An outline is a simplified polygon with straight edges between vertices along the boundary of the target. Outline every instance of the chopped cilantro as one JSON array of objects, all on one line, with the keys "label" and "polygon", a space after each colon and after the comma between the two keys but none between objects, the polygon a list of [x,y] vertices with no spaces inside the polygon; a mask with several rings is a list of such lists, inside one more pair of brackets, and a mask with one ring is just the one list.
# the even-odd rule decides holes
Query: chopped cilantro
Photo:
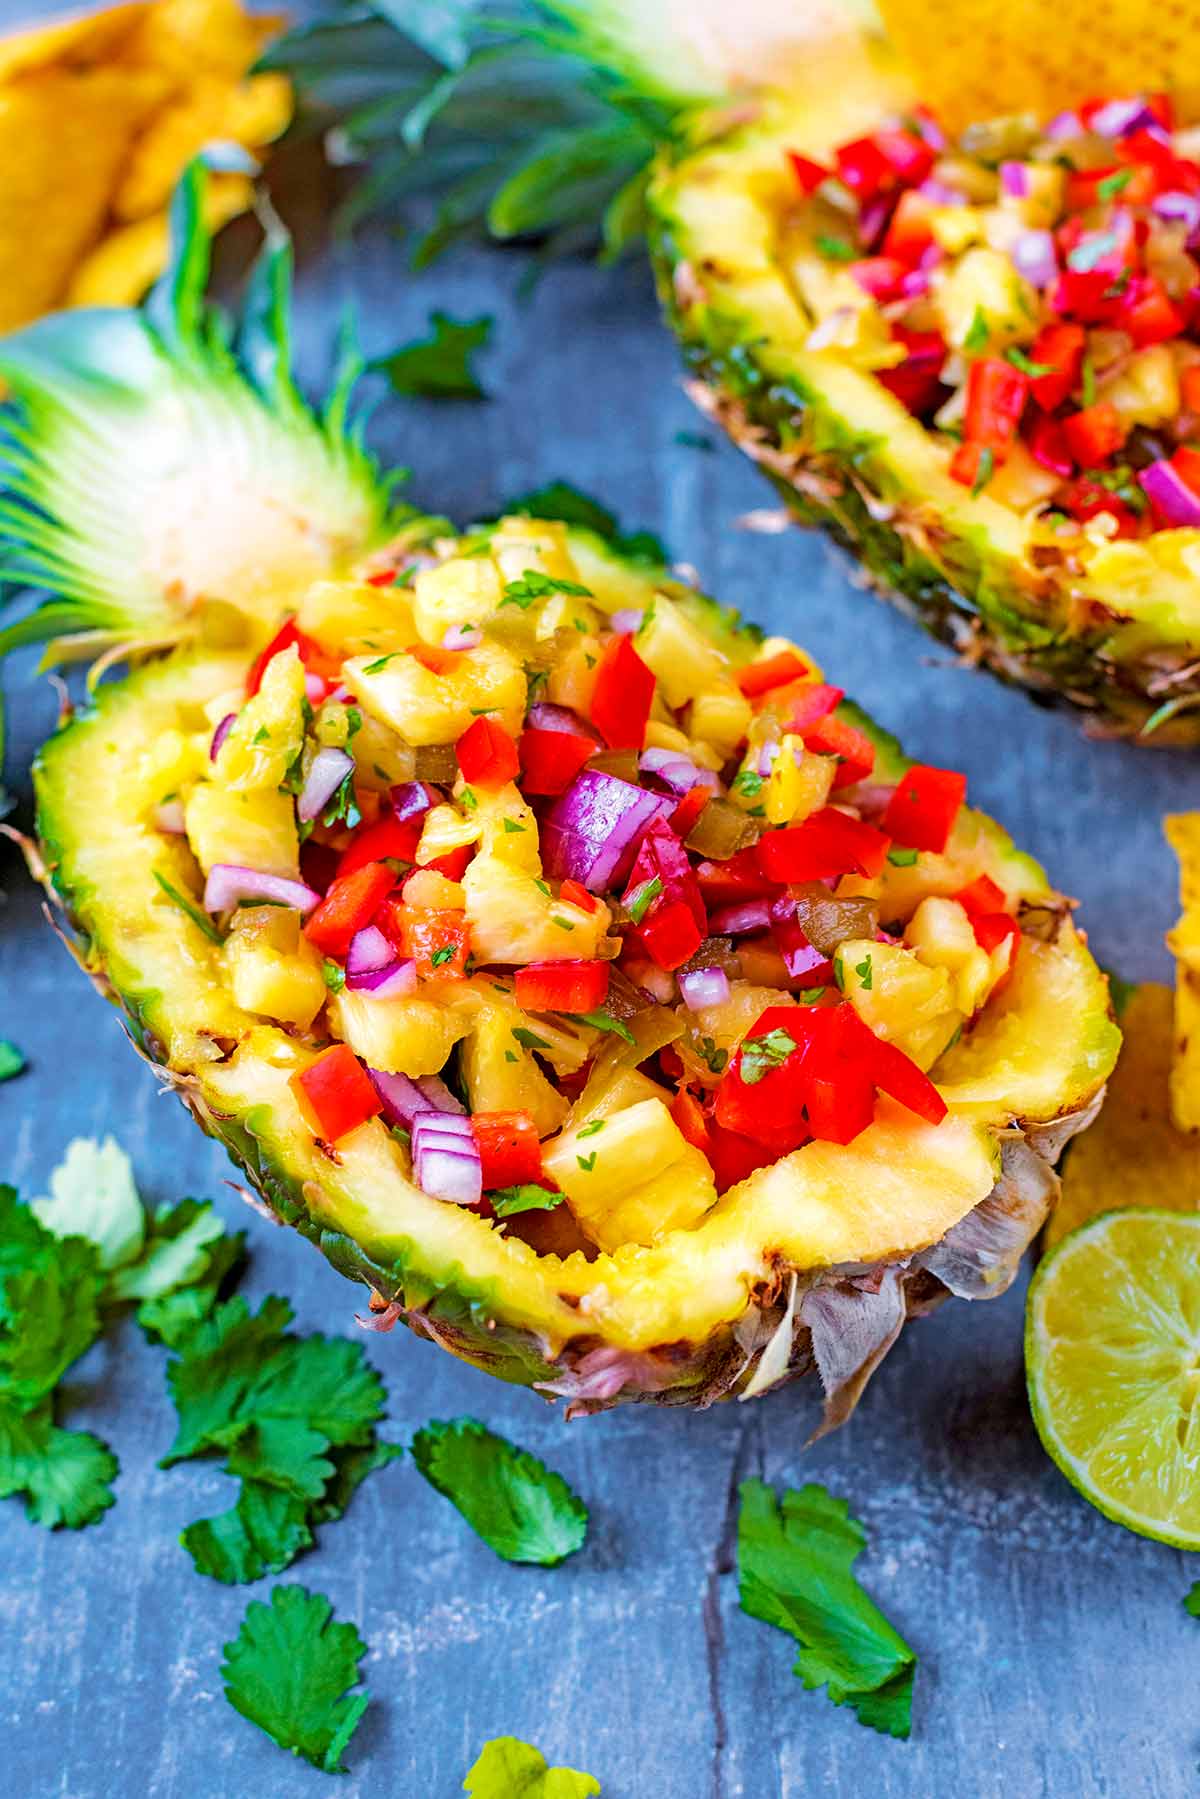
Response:
[{"label": "chopped cilantro", "polygon": [[357,706],[349,706],[346,711],[347,743],[363,727],[363,714]]},{"label": "chopped cilantro", "polygon": [[970,491],[972,498],[978,497],[990,480],[994,471],[994,453],[991,447],[986,447],[981,450],[978,462],[976,475]]},{"label": "chopped cilantro", "polygon": [[504,1052],[504,1058],[507,1062],[514,1063],[518,1063],[519,1059],[516,1053],[506,1048]]},{"label": "chopped cilantro", "polygon": [[710,1070],[716,1074],[722,1073],[728,1061],[728,1050],[719,1047],[711,1036],[705,1035],[700,1038],[698,1052]]},{"label": "chopped cilantro", "polygon": [[827,259],[844,262],[857,260],[858,250],[845,238],[819,232],[814,239],[816,249]]},{"label": "chopped cilantro", "polygon": [[633,1033],[625,1022],[600,1009],[573,1015],[581,1023],[604,1032],[615,1034],[628,1043],[634,1044],[636,1040]]},{"label": "chopped cilantro", "polygon": [[511,1032],[514,1039],[524,1047],[533,1050],[547,1050],[551,1047],[547,1041],[532,1031],[524,1027],[514,1027]]},{"label": "chopped cilantro", "polygon": [[1129,286],[1132,271],[1127,267],[1122,269],[1112,283],[1104,291],[1102,297],[1105,300],[1120,298]]},{"label": "chopped cilantro", "polygon": [[490,315],[459,321],[436,309],[430,315],[430,335],[401,346],[370,364],[372,369],[384,373],[397,393],[440,399],[483,399],[487,397],[473,366],[473,355],[488,345],[495,320]]},{"label": "chopped cilantro", "polygon": [[679,446],[707,452],[713,451],[716,447],[713,439],[701,433],[687,430],[677,430],[674,435],[674,442]]},{"label": "chopped cilantro", "polygon": [[258,728],[254,735],[252,742],[255,746],[263,744],[270,740],[270,730],[264,725]]},{"label": "chopped cilantro", "polygon": [[384,654],[370,663],[364,666],[363,672],[369,675],[377,674],[399,655],[405,653],[398,651]]},{"label": "chopped cilantro", "polygon": [[914,848],[893,845],[887,852],[887,859],[890,864],[897,867],[911,867],[917,863],[919,852]]},{"label": "chopped cilantro", "polygon": [[601,1792],[600,1782],[590,1775],[564,1766],[549,1768],[544,1757],[534,1746],[512,1737],[489,1740],[464,1778],[463,1789],[470,1799],[538,1799],[590,1799]]},{"label": "chopped cilantro", "polygon": [[1192,1616],[1200,1619],[1200,1581],[1193,1583],[1182,1603],[1186,1611]]},{"label": "chopped cilantro", "polygon": [[344,778],[321,813],[321,821],[327,828],[343,821],[351,831],[361,822],[361,813],[356,800],[353,777],[354,772],[352,768]]},{"label": "chopped cilantro", "polygon": [[1099,181],[1096,188],[1097,198],[1102,201],[1109,201],[1125,189],[1132,179],[1135,171],[1131,166],[1109,173]]},{"label": "chopped cilantro", "polygon": [[526,1183],[490,1191],[487,1196],[498,1218],[505,1218],[531,1210],[551,1210],[563,1201],[564,1194],[534,1183]]},{"label": "chopped cilantro", "polygon": [[473,788],[464,785],[458,797],[462,808],[468,812],[478,810],[478,800]]},{"label": "chopped cilantro", "polygon": [[499,708],[489,707],[473,707],[468,709],[472,717],[490,716],[496,712]]},{"label": "chopped cilantro", "polygon": [[653,901],[663,892],[663,884],[660,877],[654,875],[642,883],[634,890],[626,903],[629,916],[635,924],[640,924]]},{"label": "chopped cilantro", "polygon": [[740,1052],[740,1076],[743,1084],[752,1085],[761,1081],[770,1070],[781,1066],[797,1047],[795,1040],[783,1028],[777,1028],[760,1037],[744,1039]]},{"label": "chopped cilantro", "polygon": [[452,960],[455,954],[455,945],[446,945],[433,952],[430,958],[431,967],[439,967]]},{"label": "chopped cilantro", "polygon": [[863,1725],[900,1738],[910,1735],[912,1692],[916,1655],[865,1592],[851,1570],[866,1541],[862,1525],[850,1515],[847,1504],[816,1483],[784,1492],[781,1504],[767,1485],[752,1478],[740,1486],[737,1550],[740,1604],[747,1614],[787,1632],[800,1644],[794,1671],[807,1689],[824,1686],[834,1704],[849,1704]]},{"label": "chopped cilantro", "polygon": [[154,869],[152,874],[158,886],[171,901],[190,919],[209,941],[219,945],[223,943],[223,938],[210,917],[191,901],[158,870]]},{"label": "chopped cilantro", "polygon": [[604,1128],[605,1121],[601,1119],[596,1119],[579,1128],[576,1134],[578,1138],[583,1138],[596,1134]]},{"label": "chopped cilantro", "polygon": [[11,1079],[23,1072],[26,1066],[26,1058],[19,1048],[9,1040],[0,1039],[0,1082]]},{"label": "chopped cilantro", "polygon": [[524,832],[525,826],[510,817],[506,816],[503,819],[503,829],[505,834],[516,834]]},{"label": "chopped cilantro", "polygon": [[574,597],[594,597],[590,589],[576,582],[547,575],[537,570],[526,569],[519,579],[506,582],[501,605],[514,604],[524,611],[536,600],[558,594]]},{"label": "chopped cilantro", "polygon": [[274,1587],[268,1605],[254,1599],[249,1603],[236,1638],[225,1645],[221,1675],[229,1704],[286,1750],[302,1756],[324,1772],[345,1772],[341,1758],[369,1702],[366,1693],[349,1693],[362,1679],[358,1665],[367,1649],[353,1624],[334,1621],[329,1599],[296,1585]]},{"label": "chopped cilantro", "polygon": [[337,994],[342,992],[346,984],[346,970],[340,965],[331,959],[325,958],[322,964],[322,971],[326,986],[332,993]]},{"label": "chopped cilantro", "polygon": [[827,990],[822,986],[801,989],[796,996],[801,1005],[811,1005],[821,1002]]},{"label": "chopped cilantro", "polygon": [[977,354],[986,350],[990,341],[990,327],[986,315],[981,307],[977,305],[971,322],[963,341],[963,349],[970,354]]},{"label": "chopped cilantro", "polygon": [[1004,356],[1012,365],[1032,379],[1038,378],[1054,372],[1054,365],[1034,361],[1018,346],[1014,344],[1007,347],[1004,352]]},{"label": "chopped cilantro", "polygon": [[579,1168],[586,1172],[590,1172],[594,1169],[597,1157],[597,1151],[592,1151],[585,1155],[581,1154],[577,1154],[576,1158]]},{"label": "chopped cilantro", "polygon": [[743,769],[737,774],[732,784],[734,790],[743,794],[748,797],[752,797],[758,793],[764,784],[765,777],[760,773],[752,769]]},{"label": "chopped cilantro", "polygon": [[548,897],[551,897],[551,891],[548,885],[543,879],[535,878],[534,883],[542,893]]},{"label": "chopped cilantro", "polygon": [[863,991],[871,991],[873,986],[873,968],[871,956],[868,952],[861,963],[857,964],[854,971],[859,977]]},{"label": "chopped cilantro", "polygon": [[558,915],[553,915],[551,921],[555,926],[566,931],[570,932],[575,929],[575,923]]},{"label": "chopped cilantro", "polygon": [[446,1422],[434,1421],[417,1433],[412,1444],[412,1456],[425,1479],[454,1504],[475,1532],[505,1560],[553,1567],[582,1546],[587,1531],[588,1510],[563,1479],[537,1459],[468,1416]]}]

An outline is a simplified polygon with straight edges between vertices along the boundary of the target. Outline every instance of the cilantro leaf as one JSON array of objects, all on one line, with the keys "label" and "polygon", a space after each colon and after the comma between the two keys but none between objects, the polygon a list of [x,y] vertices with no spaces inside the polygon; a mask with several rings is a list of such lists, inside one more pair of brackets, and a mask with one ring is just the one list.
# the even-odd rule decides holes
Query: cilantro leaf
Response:
[{"label": "cilantro leaf", "polygon": [[118,1470],[117,1459],[92,1433],[62,1429],[55,1425],[49,1400],[33,1411],[22,1411],[18,1405],[0,1398],[0,1498],[24,1493],[29,1520],[47,1527],[81,1528],[96,1521],[115,1500],[110,1485]]},{"label": "cilantro leaf", "polygon": [[[176,1349],[194,1327],[211,1313],[220,1298],[236,1278],[245,1259],[245,1232],[225,1233],[214,1239],[207,1238],[207,1226],[201,1222],[213,1209],[187,1199],[175,1208],[162,1208],[156,1216],[153,1230],[163,1232],[160,1242],[152,1238],[151,1247],[142,1264],[130,1271],[136,1280],[152,1289],[138,1307],[137,1320],[149,1338]],[[186,1285],[165,1285],[171,1270],[171,1256],[188,1245],[202,1244],[203,1267],[197,1269],[194,1259],[186,1262]]]},{"label": "cilantro leaf", "polygon": [[369,367],[386,375],[394,390],[401,394],[441,399],[453,398],[478,400],[488,398],[471,361],[475,352],[489,345],[495,320],[490,314],[460,321],[437,309],[430,314],[430,335],[398,347],[389,354],[374,361]]},{"label": "cilantro leaf", "polygon": [[740,1077],[744,1085],[754,1085],[761,1081],[770,1070],[779,1067],[797,1047],[795,1040],[780,1026],[758,1038],[748,1038],[743,1041],[740,1052]]},{"label": "cilantro leaf", "polygon": [[221,933],[210,917],[156,868],[152,873],[155,881],[166,897],[171,900],[212,943],[220,946],[224,941]]},{"label": "cilantro leaf", "polygon": [[849,262],[857,259],[858,251],[847,239],[830,234],[820,233],[814,237],[815,248],[828,259],[841,262]]},{"label": "cilantro leaf", "polygon": [[[214,1257],[223,1243],[244,1243],[244,1233],[227,1238],[221,1220],[210,1203],[187,1198],[176,1205],[159,1207],[151,1220],[142,1253],[134,1264],[120,1268],[110,1279],[107,1296],[114,1300],[151,1301],[161,1299],[193,1282],[208,1278]],[[222,1257],[230,1252],[220,1249]]]},{"label": "cilantro leaf", "polygon": [[600,1783],[593,1776],[565,1767],[549,1768],[544,1756],[533,1746],[511,1736],[488,1741],[463,1781],[463,1789],[471,1799],[589,1799],[601,1793]]},{"label": "cilantro leaf", "polygon": [[653,901],[663,893],[663,882],[659,876],[654,875],[641,883],[629,896],[626,905],[629,916],[634,924],[640,925]]},{"label": "cilantro leaf", "polygon": [[17,1046],[8,1040],[0,1039],[0,1081],[7,1081],[22,1073],[26,1067],[26,1058]]},{"label": "cilantro leaf", "polygon": [[1182,1603],[1190,1615],[1194,1617],[1200,1617],[1200,1580],[1192,1585]]},{"label": "cilantro leaf", "polygon": [[547,575],[535,569],[525,569],[520,578],[506,581],[501,605],[515,604],[522,610],[526,609],[536,600],[559,594],[571,597],[593,597],[592,590],[576,582]]},{"label": "cilantro leaf", "polygon": [[504,1188],[491,1190],[487,1196],[498,1218],[511,1217],[530,1210],[550,1210],[562,1202],[565,1196],[561,1191],[554,1191],[535,1183],[525,1183]]},{"label": "cilantro leaf", "polygon": [[413,1439],[412,1454],[422,1475],[452,1503],[481,1538],[504,1560],[554,1566],[581,1547],[586,1535],[588,1510],[563,1479],[536,1458],[469,1417],[461,1417],[447,1422],[432,1421]]},{"label": "cilantro leaf", "polygon": [[911,1726],[911,1695],[917,1657],[858,1583],[851,1569],[866,1542],[863,1526],[850,1515],[847,1504],[816,1483],[785,1492],[780,1506],[773,1491],[759,1480],[747,1480],[739,1488],[738,1551],[739,1597],[744,1612],[787,1632],[800,1644],[794,1671],[809,1691],[823,1685],[834,1704],[849,1703],[862,1724],[898,1737],[908,1737]]},{"label": "cilantro leaf", "polygon": [[251,1600],[236,1638],[225,1646],[221,1672],[227,1699],[236,1710],[263,1730],[279,1745],[327,1772],[343,1772],[342,1756],[369,1702],[367,1693],[351,1695],[349,1690],[362,1679],[358,1665],[367,1648],[353,1624],[333,1621],[329,1599],[298,1586],[276,1586],[268,1604]]},{"label": "cilantro leaf", "polygon": [[192,1558],[196,1571],[227,1584],[247,1583],[282,1571],[303,1551],[313,1545],[314,1537],[308,1523],[306,1503],[294,1495],[261,1482],[244,1481],[236,1504],[224,1513],[187,1525],[179,1539]]},{"label": "cilantro leaf", "polygon": [[0,1396],[23,1408],[35,1405],[53,1390],[69,1366],[82,1355],[100,1332],[99,1303],[102,1280],[94,1245],[77,1235],[60,1240],[43,1227],[30,1208],[20,1203],[12,1186],[0,1187]]},{"label": "cilantro leaf", "polygon": [[986,350],[990,341],[990,328],[987,317],[982,308],[977,304],[969,327],[963,339],[963,349],[969,354],[978,354]]},{"label": "cilantro leaf", "polygon": [[82,1137],[70,1142],[63,1160],[50,1175],[50,1196],[32,1201],[31,1209],[42,1224],[57,1238],[83,1237],[95,1246],[100,1267],[109,1271],[135,1259],[142,1249],[145,1233],[145,1213],[134,1182],[130,1159],[110,1134],[103,1142]]},{"label": "cilantro leaf", "polygon": [[628,1043],[633,1044],[637,1041],[628,1024],[601,1009],[596,1009],[585,1013],[569,1014],[581,1023],[598,1030],[616,1035]]},{"label": "cilantro leaf", "polygon": [[919,852],[914,848],[893,845],[887,852],[887,860],[892,866],[901,867],[910,867],[915,865],[918,859]]}]

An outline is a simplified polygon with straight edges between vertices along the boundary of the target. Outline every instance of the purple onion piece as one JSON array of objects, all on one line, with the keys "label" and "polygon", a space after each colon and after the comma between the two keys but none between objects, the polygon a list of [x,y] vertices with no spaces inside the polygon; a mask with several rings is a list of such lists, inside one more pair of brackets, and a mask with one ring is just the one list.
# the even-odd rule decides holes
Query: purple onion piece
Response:
[{"label": "purple onion piece", "polygon": [[1151,203],[1152,209],[1158,216],[1168,220],[1182,221],[1186,227],[1189,239],[1200,229],[1200,195],[1174,191],[1159,194]]},{"label": "purple onion piece", "polygon": [[600,740],[591,726],[575,710],[548,702],[538,702],[529,708],[527,719],[529,724],[539,729],[594,737],[598,745]]},{"label": "purple onion piece", "polygon": [[730,985],[728,976],[723,969],[715,967],[691,971],[678,976],[678,983],[685,1003],[692,1011],[723,1003],[730,998]]},{"label": "purple onion piece", "polygon": [[440,1112],[465,1116],[465,1109],[441,1078],[435,1074],[418,1078],[416,1084],[418,1088],[433,1108]]},{"label": "purple onion piece", "polygon": [[317,750],[298,800],[297,813],[301,822],[311,822],[317,818],[354,768],[354,758],[345,750],[327,746]]},{"label": "purple onion piece", "polygon": [[386,967],[354,974],[347,974],[346,981],[347,988],[379,1000],[406,997],[413,993],[417,986],[416,964],[412,959],[401,962],[395,962]]},{"label": "purple onion piece", "polygon": [[385,1072],[368,1066],[366,1071],[383,1104],[385,1113],[391,1122],[410,1129],[416,1116],[433,1109],[414,1081],[402,1074]]},{"label": "purple onion piece", "polygon": [[1088,122],[1088,129],[1097,135],[1108,138],[1121,138],[1140,128],[1157,126],[1158,122],[1153,112],[1144,99],[1136,98],[1127,100],[1120,99],[1111,101],[1093,112]]},{"label": "purple onion piece", "polygon": [[1159,460],[1138,472],[1137,479],[1159,515],[1171,527],[1200,527],[1200,499],[1183,480],[1176,469],[1167,460]]},{"label": "purple onion piece", "polygon": [[938,205],[965,205],[967,202],[965,194],[936,177],[929,177],[919,184],[916,191],[923,197]]},{"label": "purple onion piece", "polygon": [[210,760],[215,763],[223,745],[238,716],[234,711],[225,715],[215,728],[211,741],[209,750]]},{"label": "purple onion piece", "polygon": [[1070,111],[1062,111],[1053,117],[1044,128],[1043,136],[1050,141],[1059,142],[1085,136],[1085,129],[1077,113]]},{"label": "purple onion piece", "polygon": [[273,875],[239,865],[213,864],[207,878],[203,900],[204,909],[213,914],[233,909],[243,902],[261,902],[277,904],[306,914],[320,903],[321,895],[300,881]]},{"label": "purple onion piece", "polygon": [[324,678],[312,671],[306,671],[304,676],[305,694],[310,704],[315,707],[320,705],[328,695],[329,690],[328,684]]},{"label": "purple onion piece", "polygon": [[644,618],[644,611],[636,608],[621,608],[613,612],[610,616],[609,622],[613,631],[622,635],[633,635],[641,628]]},{"label": "purple onion piece", "polygon": [[350,976],[372,973],[391,966],[396,960],[396,951],[383,933],[376,926],[368,925],[357,932],[352,939],[345,960],[346,974]]},{"label": "purple onion piece", "polygon": [[644,833],[653,818],[670,816],[674,802],[601,771],[589,769],[582,772],[556,801],[543,822],[541,844],[547,874],[556,879],[574,879],[596,894],[613,886],[629,868]]},{"label": "purple onion piece", "polygon": [[709,927],[712,934],[722,936],[737,936],[768,929],[770,925],[770,909],[766,898],[739,903],[718,909],[710,915]]},{"label": "purple onion piece", "polygon": [[1028,167],[1024,163],[1017,161],[1002,161],[999,166],[1000,183],[1002,192],[1009,197],[1022,198],[1028,196],[1030,189],[1030,180]]},{"label": "purple onion piece", "polygon": [[425,781],[411,781],[393,786],[390,790],[389,798],[394,817],[401,823],[408,822],[422,815],[443,801],[445,796],[440,789]]},{"label": "purple onion piece", "polygon": [[1045,288],[1055,280],[1059,272],[1057,253],[1053,237],[1049,230],[1030,230],[1020,233],[1012,246],[1012,259],[1020,274],[1035,287]]},{"label": "purple onion piece", "polygon": [[479,1151],[472,1145],[469,1149],[465,1142],[461,1148],[429,1148],[414,1157],[414,1170],[418,1184],[428,1196],[449,1203],[468,1206],[477,1204],[482,1196],[482,1172]]}]

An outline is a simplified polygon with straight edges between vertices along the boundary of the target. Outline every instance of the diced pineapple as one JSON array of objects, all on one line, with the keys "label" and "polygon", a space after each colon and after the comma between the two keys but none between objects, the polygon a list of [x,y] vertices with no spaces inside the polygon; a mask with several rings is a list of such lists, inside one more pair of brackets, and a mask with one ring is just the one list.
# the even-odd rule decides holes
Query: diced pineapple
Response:
[{"label": "diced pineapple", "polygon": [[585,718],[589,717],[596,683],[600,649],[598,638],[590,634],[581,634],[558,658],[549,673],[544,692],[548,701],[572,709]]},{"label": "diced pineapple", "polygon": [[449,1005],[417,995],[382,1000],[347,988],[330,1001],[329,1013],[332,1029],[370,1066],[389,1073],[402,1073],[414,1078],[439,1073],[456,1043],[470,1032],[473,1017],[466,1007]]},{"label": "diced pineapple", "polygon": [[477,793],[475,816],[478,820],[480,849],[483,854],[496,857],[536,876],[541,874],[541,861],[536,817],[514,782],[501,788]]},{"label": "diced pineapple", "polygon": [[509,516],[502,519],[493,533],[491,541],[492,554],[505,582],[519,580],[529,570],[578,585],[584,585],[569,549],[566,527],[561,522],[534,520],[519,516]]},{"label": "diced pineapple", "polygon": [[996,250],[980,247],[969,249],[960,261],[934,271],[933,299],[947,342],[962,350],[978,319],[982,319],[988,333],[987,352],[994,353],[1007,345],[1031,340],[1038,324],[1037,295],[1006,255]]},{"label": "diced pineapple", "polygon": [[518,1010],[514,1014],[514,1025],[559,1076],[577,1073],[596,1053],[603,1037],[599,1031],[566,1016],[530,1015]]},{"label": "diced pineapple", "polygon": [[1127,426],[1142,425],[1153,427],[1174,419],[1180,408],[1180,387],[1178,369],[1170,347],[1164,343],[1142,349],[1133,355],[1116,378],[1099,386],[1099,398],[1111,403]]},{"label": "diced pineapple", "polygon": [[1001,189],[998,205],[1017,219],[1022,228],[1043,229],[1054,226],[1062,210],[1066,175],[1062,166],[1054,162],[1025,162],[1023,166],[1027,192],[1022,195],[1010,194]]},{"label": "diced pineapple", "polygon": [[441,644],[449,628],[477,626],[498,609],[503,597],[503,581],[496,563],[487,554],[473,557],[457,557],[418,574],[414,584],[413,616],[419,636],[427,643]]},{"label": "diced pineapple", "polygon": [[461,1047],[459,1065],[473,1112],[524,1110],[531,1114],[540,1137],[557,1130],[568,1113],[567,1102],[550,1083],[530,1052],[513,1034],[514,1024],[519,1026],[522,1016],[514,1006],[485,1002]]},{"label": "diced pineapple", "polygon": [[416,910],[439,911],[462,911],[465,907],[465,892],[460,883],[450,880],[439,871],[424,869],[416,872],[405,881],[403,892],[405,905]]},{"label": "diced pineapple", "polygon": [[602,1249],[611,1252],[624,1243],[651,1244],[671,1230],[694,1227],[717,1200],[712,1170],[703,1154],[684,1139],[661,1098],[647,1098],[616,1114],[564,1132],[544,1152],[545,1170],[566,1194],[571,1210],[586,1232]]},{"label": "diced pineapple", "polygon": [[542,601],[536,610],[536,638],[542,640],[553,637],[556,632],[570,630],[582,635],[594,636],[600,625],[600,615],[588,601],[579,596],[570,594],[553,594]]},{"label": "diced pineapple", "polygon": [[544,960],[586,959],[597,955],[608,928],[610,913],[601,901],[593,912],[551,896],[532,874],[496,856],[481,853],[476,855],[465,871],[462,880],[473,954],[480,963],[523,964]]},{"label": "diced pineapple", "polygon": [[1025,511],[1047,499],[1061,485],[1061,476],[1039,464],[1021,439],[1017,439],[1009,448],[1004,462],[996,468],[986,484],[989,498],[1018,511]]},{"label": "diced pineapple", "polygon": [[589,1076],[587,1084],[569,1113],[569,1124],[572,1129],[597,1117],[609,1117],[645,1100],[662,1098],[662,1088],[639,1070],[623,1066],[611,1067],[596,1067]]},{"label": "diced pineapple", "polygon": [[517,736],[523,721],[528,683],[520,660],[497,642],[486,641],[474,649],[459,653],[450,672],[436,675],[414,657],[402,653],[382,659],[353,658],[345,664],[345,678],[363,709],[400,734],[409,744],[417,747],[454,742],[485,709],[510,733]]},{"label": "diced pineapple", "polygon": [[206,875],[215,863],[232,863],[275,874],[295,877],[298,873],[299,843],[292,795],[272,788],[250,792],[235,790],[207,780],[197,784],[184,801],[186,833],[194,855]]},{"label": "diced pineapple", "polygon": [[[238,712],[245,698],[244,685],[221,691],[204,701],[201,707],[201,711],[209,726],[215,729],[229,714]],[[207,754],[208,739],[203,744]]]},{"label": "diced pineapple", "polygon": [[912,951],[900,945],[865,939],[845,941],[839,948],[835,962],[842,991],[871,1030],[885,1040],[896,1044],[923,1068],[927,1068],[945,1048],[962,1024],[962,1013],[955,1007],[952,979],[946,968],[926,966]]},{"label": "diced pineapple", "polygon": [[637,652],[655,675],[668,705],[676,710],[708,690],[732,685],[727,662],[709,638],[705,636],[666,594],[657,594],[646,612],[635,640]]},{"label": "diced pineapple", "polygon": [[328,995],[319,955],[303,937],[294,952],[288,953],[244,934],[233,934],[226,944],[225,954],[234,1000],[244,1010],[306,1029],[312,1023]]},{"label": "diced pineapple", "polygon": [[415,755],[413,750],[392,728],[366,713],[362,713],[362,722],[354,737],[352,747],[355,760],[355,783],[374,791],[384,792],[392,786],[413,780],[415,773]]},{"label": "diced pineapple", "polygon": [[701,1008],[688,1016],[685,1032],[675,1045],[692,1077],[710,1086],[715,1084],[740,1042],[768,1006],[795,1004],[791,995],[776,988],[743,980],[735,980],[730,983],[729,997],[715,1005]]},{"label": "diced pineapple", "polygon": [[953,978],[954,1004],[968,1017],[982,1004],[994,980],[991,958],[977,943],[972,925],[964,907],[953,899],[930,896],[921,901],[905,929],[905,941],[928,966],[947,969]]},{"label": "diced pineapple", "polygon": [[303,941],[300,915],[292,909],[268,904],[238,907],[233,913],[226,942],[229,948],[235,941],[268,947],[284,955],[296,955]]},{"label": "diced pineapple", "polygon": [[732,754],[747,734],[753,717],[752,706],[731,680],[696,696],[689,707],[688,732],[692,738],[710,744],[723,760]]},{"label": "diced pineapple", "polygon": [[408,592],[395,586],[380,588],[368,582],[330,580],[314,583],[301,600],[296,621],[300,630],[338,661],[352,655],[371,655],[401,649],[415,640],[416,634]]},{"label": "diced pineapple", "polygon": [[927,215],[929,226],[935,242],[948,256],[959,257],[973,245],[982,242],[985,229],[984,215],[980,209],[971,206],[948,204],[931,207]]},{"label": "diced pineapple", "polygon": [[903,346],[891,338],[890,328],[876,303],[844,268],[831,262],[807,235],[802,232],[791,235],[789,267],[801,301],[816,323],[806,346],[813,350],[833,350],[857,366],[870,369],[893,366],[904,358]]},{"label": "diced pineapple", "polygon": [[699,766],[718,771],[726,758],[720,756],[709,745],[696,741],[675,726],[656,719],[650,719],[647,724],[645,743],[646,747],[667,749],[691,760]]},{"label": "diced pineapple", "polygon": [[[837,765],[835,759],[806,750],[801,737],[785,732],[760,795],[768,823],[775,825],[801,821],[826,804],[830,794]],[[735,784],[735,797],[741,797],[744,790]],[[749,805],[754,803],[753,795],[747,795],[744,802]]]},{"label": "diced pineapple", "polygon": [[431,808],[425,815],[421,836],[415,852],[415,863],[421,867],[446,855],[457,849],[476,842],[480,834],[480,824],[477,817],[469,813],[461,812],[453,805],[442,804]]},{"label": "diced pineapple", "polygon": [[168,729],[158,735],[140,757],[137,768],[137,778],[145,792],[147,804],[155,805],[170,795],[176,794],[189,783],[208,771],[209,764],[206,744],[195,735],[186,735],[179,730]]},{"label": "diced pineapple", "polygon": [[228,788],[246,792],[280,787],[303,745],[304,729],[305,670],[296,649],[292,647],[274,656],[267,666],[259,690],[241,708],[220,749],[213,768],[213,779]]}]

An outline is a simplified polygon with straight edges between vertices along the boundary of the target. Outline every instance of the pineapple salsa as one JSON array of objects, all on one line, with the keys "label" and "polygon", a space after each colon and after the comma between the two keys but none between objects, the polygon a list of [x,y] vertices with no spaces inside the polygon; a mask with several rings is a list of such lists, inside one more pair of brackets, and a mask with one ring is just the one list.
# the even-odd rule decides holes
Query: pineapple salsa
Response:
[{"label": "pineapple salsa", "polygon": [[1024,863],[992,852],[1000,833],[964,806],[964,776],[903,761],[793,644],[734,631],[714,605],[657,572],[615,584],[605,558],[560,524],[513,516],[470,538],[377,552],[358,579],[316,582],[249,669],[244,684],[209,701],[201,729],[168,731],[150,747],[158,831],[187,843],[199,869],[195,896],[159,881],[216,942],[234,1002],[314,1049],[290,1081],[313,1138],[334,1151],[371,1119],[383,1119],[427,1196],[476,1211],[536,1246],[591,1255],[696,1226],[723,1192],[806,1143],[851,1144],[885,1103],[935,1127],[948,1112],[930,1071],[1006,990],[1022,952],[1020,905],[1037,897],[1000,884]]},{"label": "pineapple salsa", "polygon": [[866,368],[945,444],[952,479],[1036,519],[1049,546],[1071,537],[1135,538],[1200,521],[1200,131],[1175,129],[1166,96],[1091,101],[1041,127],[1025,116],[972,127],[952,143],[925,109],[837,147],[828,165],[793,151],[788,157],[802,196],[789,231],[789,268],[817,322],[808,347],[840,349]]}]

